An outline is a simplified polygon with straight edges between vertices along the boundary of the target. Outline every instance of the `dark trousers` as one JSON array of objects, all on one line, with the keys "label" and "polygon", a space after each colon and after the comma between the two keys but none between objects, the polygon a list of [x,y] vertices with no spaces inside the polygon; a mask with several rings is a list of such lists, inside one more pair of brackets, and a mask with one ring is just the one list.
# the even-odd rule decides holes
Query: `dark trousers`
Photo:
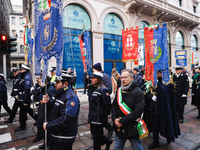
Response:
[{"label": "dark trousers", "polygon": [[185,118],[183,117],[185,104],[179,104],[177,105],[176,105],[178,116],[178,118],[183,120]]},{"label": "dark trousers", "polygon": [[96,124],[90,123],[90,127],[91,133],[93,137],[93,146],[94,150],[101,150],[101,145],[103,145],[107,143],[108,141],[109,143],[109,139],[108,138],[104,136],[103,131],[103,127],[105,127],[101,124]]},{"label": "dark trousers", "polygon": [[55,143],[54,145],[49,147],[49,150],[72,150],[72,147],[73,143],[65,143],[67,144],[61,143]]},{"label": "dark trousers", "polygon": [[2,104],[4,108],[7,112],[9,115],[11,112],[11,110],[8,106],[7,100],[0,100],[0,114],[1,112],[1,106]]},{"label": "dark trousers", "polygon": [[87,86],[89,84],[85,83],[84,84],[84,94],[86,94]]},{"label": "dark trousers", "polygon": [[15,117],[17,111],[20,106],[21,103],[23,103],[17,100],[16,98],[12,108],[9,119],[11,121],[13,121]]},{"label": "dark trousers", "polygon": [[45,108],[43,104],[39,103],[38,113],[37,122],[37,130],[38,128],[37,132],[37,136],[43,138],[44,140],[45,136],[45,132],[43,128],[43,124],[45,120]]},{"label": "dark trousers", "polygon": [[156,142],[160,141],[159,140],[159,131],[158,126],[156,120],[156,115],[154,114],[150,114],[150,119],[152,120],[152,124],[153,136],[153,140]]},{"label": "dark trousers", "polygon": [[29,104],[26,106],[24,106],[23,102],[20,106],[20,114],[19,118],[20,126],[22,127],[26,127],[27,113],[36,121],[37,120],[37,116],[33,113],[33,109],[31,107],[30,109],[30,104]]}]

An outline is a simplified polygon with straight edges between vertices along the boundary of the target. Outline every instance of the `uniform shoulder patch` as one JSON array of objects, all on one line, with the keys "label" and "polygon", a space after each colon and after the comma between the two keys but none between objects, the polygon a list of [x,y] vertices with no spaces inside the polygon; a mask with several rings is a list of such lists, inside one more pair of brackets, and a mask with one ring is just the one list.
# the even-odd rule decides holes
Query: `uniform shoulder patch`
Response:
[{"label": "uniform shoulder patch", "polygon": [[109,96],[109,93],[107,91],[106,95]]},{"label": "uniform shoulder patch", "polygon": [[75,106],[75,102],[73,100],[70,104],[72,107]]}]

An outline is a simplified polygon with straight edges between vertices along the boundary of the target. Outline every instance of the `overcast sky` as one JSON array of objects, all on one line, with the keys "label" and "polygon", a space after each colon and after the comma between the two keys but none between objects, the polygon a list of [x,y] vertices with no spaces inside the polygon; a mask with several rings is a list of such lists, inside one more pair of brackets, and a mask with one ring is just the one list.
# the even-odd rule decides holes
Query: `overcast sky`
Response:
[{"label": "overcast sky", "polygon": [[22,6],[22,0],[11,0],[11,4],[13,5],[17,5]]}]

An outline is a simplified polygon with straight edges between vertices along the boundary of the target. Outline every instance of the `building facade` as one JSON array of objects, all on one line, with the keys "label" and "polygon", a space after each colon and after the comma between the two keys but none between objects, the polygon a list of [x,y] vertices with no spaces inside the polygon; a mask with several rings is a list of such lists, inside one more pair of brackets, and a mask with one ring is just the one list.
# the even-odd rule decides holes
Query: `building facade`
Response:
[{"label": "building facade", "polygon": [[19,68],[22,66],[20,65],[24,63],[24,34],[23,19],[22,8],[22,4],[18,4],[20,5],[12,5],[13,9],[13,11],[10,15],[10,35],[13,37],[17,37],[17,51],[13,53],[11,53],[11,67],[15,67]]},{"label": "building facade", "polygon": [[[122,63],[122,31],[120,30],[137,26],[143,27],[157,23],[161,24],[168,21],[168,41],[169,63],[170,70],[174,72],[174,67],[177,63],[178,59],[176,59],[175,52],[178,50],[185,50],[186,53],[184,59],[180,61],[190,73],[193,66],[190,63],[190,55],[191,51],[199,51],[200,45],[200,25],[200,10],[199,0],[125,0],[63,0],[63,34],[64,38],[63,63],[63,68],[68,68],[70,67],[76,70],[77,78],[77,87],[83,87],[83,66],[82,62],[78,35],[80,35],[83,30],[89,30],[90,39],[89,40],[93,65],[98,62],[101,62],[103,70],[110,75],[113,67],[114,67],[119,71],[123,68],[132,68],[134,67],[132,62]],[[139,32],[139,44],[144,47],[144,30],[140,29]],[[49,66],[55,66],[55,60],[49,62]],[[34,15],[31,16],[34,23]],[[34,2],[31,6],[34,7]]]},{"label": "building facade", "polygon": [[[9,37],[10,33],[9,19],[9,15],[12,11],[12,8],[10,0],[0,0],[0,35],[5,34],[7,38]],[[10,66],[10,54],[6,54],[6,56],[4,55],[6,57],[3,57],[3,53],[1,52],[0,52],[0,73],[4,73],[4,76],[9,78]]]}]

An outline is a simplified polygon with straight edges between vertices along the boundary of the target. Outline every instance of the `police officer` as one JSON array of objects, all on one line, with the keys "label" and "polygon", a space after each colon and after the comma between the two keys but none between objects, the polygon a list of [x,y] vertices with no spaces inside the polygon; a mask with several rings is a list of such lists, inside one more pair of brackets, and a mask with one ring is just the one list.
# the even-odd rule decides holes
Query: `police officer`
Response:
[{"label": "police officer", "polygon": [[30,90],[31,86],[31,78],[29,72],[30,68],[27,66],[23,64],[22,63],[21,70],[21,79],[19,85],[19,99],[23,101],[23,105],[21,105],[20,110],[20,114],[19,119],[20,125],[16,130],[15,128],[15,132],[16,132],[26,129],[26,122],[27,118],[27,114],[28,112],[30,116],[35,120],[36,120],[36,116],[37,115],[33,114],[33,109],[30,108],[30,100],[31,100],[30,98],[31,94]]},{"label": "police officer", "polygon": [[3,74],[0,74],[0,114],[1,112],[1,106],[2,104],[4,108],[7,112],[9,115],[11,113],[11,109],[8,107],[7,98],[7,89],[6,85],[7,83],[5,79]]},{"label": "police officer", "polygon": [[43,123],[43,128],[48,131],[48,144],[49,150],[72,150],[72,144],[74,143],[78,129],[78,117],[80,106],[80,102],[77,96],[73,91],[70,85],[70,80],[72,76],[68,75],[69,74],[62,73],[62,77],[57,79],[56,80],[55,86],[56,92],[54,96],[53,96],[51,100],[48,95],[44,95],[43,98],[43,102],[46,103],[48,102],[48,122]]},{"label": "police officer", "polygon": [[189,87],[189,83],[187,75],[184,75],[182,72],[183,67],[181,66],[176,66],[175,70],[176,72],[173,76],[173,81],[175,90],[175,94],[176,104],[178,116],[179,122],[182,123],[184,122],[184,118],[183,116],[185,104],[187,104],[187,95]]},{"label": "police officer", "polygon": [[106,150],[109,150],[112,140],[111,140],[103,135],[103,129],[108,123],[108,115],[110,114],[111,108],[111,101],[110,96],[108,90],[102,83],[102,81],[103,73],[95,71],[94,70],[91,80],[91,85],[89,85],[88,93],[89,97],[89,111],[88,120],[90,124],[90,127],[91,133],[93,137],[93,146],[94,150],[100,150],[102,145],[106,144]]},{"label": "police officer", "polygon": [[52,67],[51,71],[50,69],[51,75],[51,83],[53,83],[54,85],[56,77],[55,70],[56,72],[56,67]]},{"label": "police officer", "polygon": [[12,68],[11,69],[11,73],[13,74],[14,78],[13,82],[13,86],[11,94],[11,97],[14,97],[15,101],[12,108],[9,119],[6,121],[4,122],[8,123],[12,123],[15,117],[17,111],[21,104],[22,105],[23,105],[22,101],[19,100],[19,86],[21,73],[20,73],[18,68],[14,67]]}]

